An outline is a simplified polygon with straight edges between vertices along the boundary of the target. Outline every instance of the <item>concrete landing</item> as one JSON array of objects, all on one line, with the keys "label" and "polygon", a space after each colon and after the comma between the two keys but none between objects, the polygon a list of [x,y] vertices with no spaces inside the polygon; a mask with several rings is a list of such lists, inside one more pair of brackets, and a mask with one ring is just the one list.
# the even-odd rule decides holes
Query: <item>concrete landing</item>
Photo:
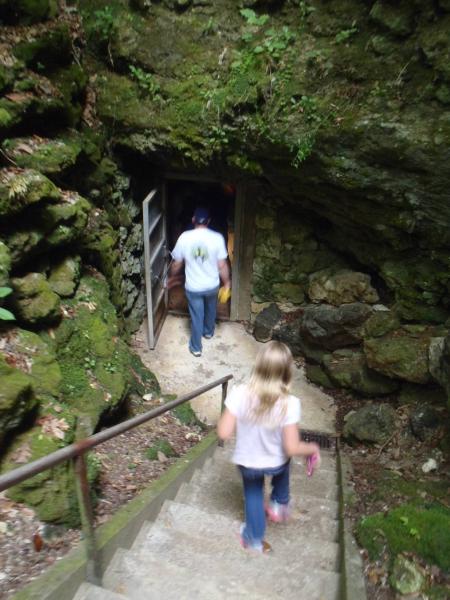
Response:
[{"label": "concrete landing", "polygon": [[[145,364],[157,377],[164,393],[180,395],[230,373],[234,375],[234,383],[242,383],[248,379],[258,351],[263,344],[258,342],[247,332],[241,323],[221,321],[217,324],[215,336],[210,340],[203,340],[203,354],[199,359],[191,355],[188,349],[188,342],[190,334],[190,323],[188,318],[168,315],[155,350],[148,350],[145,328],[144,324],[134,337],[133,345]],[[333,399],[306,380],[302,369],[296,369],[292,389],[292,393],[300,397],[302,404],[302,413],[301,426],[308,429],[334,433],[335,411]],[[209,424],[215,424],[220,414],[221,389],[217,388],[192,401],[192,405],[199,418]]]}]

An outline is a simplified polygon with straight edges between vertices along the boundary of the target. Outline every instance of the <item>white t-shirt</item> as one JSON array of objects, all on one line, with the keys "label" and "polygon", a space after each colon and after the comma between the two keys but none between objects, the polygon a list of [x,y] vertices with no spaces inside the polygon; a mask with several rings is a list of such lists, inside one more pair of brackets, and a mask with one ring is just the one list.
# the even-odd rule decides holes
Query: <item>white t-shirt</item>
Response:
[{"label": "white t-shirt", "polygon": [[227,252],[223,236],[219,233],[203,227],[187,231],[182,233],[179,238],[171,255],[175,261],[185,261],[185,268],[186,282],[185,286],[188,291],[197,292],[201,292],[211,290],[219,286],[220,281],[217,261],[227,259]]},{"label": "white t-shirt", "polygon": [[300,422],[301,408],[300,401],[297,397],[290,395],[283,399],[278,399],[273,408],[263,421],[255,423],[249,416],[250,409],[259,402],[249,391],[246,385],[234,386],[225,403],[229,411],[237,418],[236,445],[233,457],[233,463],[250,468],[269,468],[281,466],[287,462],[288,458],[284,452],[282,438],[282,428],[287,425],[294,424]]}]

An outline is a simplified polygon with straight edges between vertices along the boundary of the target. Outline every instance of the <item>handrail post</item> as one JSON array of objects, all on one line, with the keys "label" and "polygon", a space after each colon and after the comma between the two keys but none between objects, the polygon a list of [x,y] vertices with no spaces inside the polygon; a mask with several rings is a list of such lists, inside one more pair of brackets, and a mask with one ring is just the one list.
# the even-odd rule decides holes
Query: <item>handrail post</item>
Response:
[{"label": "handrail post", "polygon": [[86,551],[86,559],[87,563],[86,570],[86,580],[93,584],[101,586],[101,571],[100,558],[95,538],[94,521],[93,511],[91,502],[85,453],[82,453],[73,458],[75,475],[75,479],[78,503]]},{"label": "handrail post", "polygon": [[[225,407],[225,402],[227,394],[228,385],[228,381],[226,381],[222,383],[221,407],[221,414],[222,414]],[[223,440],[219,440],[218,445],[220,446],[218,447],[223,447],[224,443]]]}]

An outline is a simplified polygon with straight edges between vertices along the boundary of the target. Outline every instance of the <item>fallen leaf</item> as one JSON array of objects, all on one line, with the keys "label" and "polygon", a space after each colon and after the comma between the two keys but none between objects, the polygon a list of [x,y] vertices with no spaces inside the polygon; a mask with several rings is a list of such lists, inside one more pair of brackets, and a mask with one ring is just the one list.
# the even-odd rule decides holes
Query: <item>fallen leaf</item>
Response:
[{"label": "fallen leaf", "polygon": [[32,453],[29,443],[24,443],[13,453],[11,457],[13,462],[21,464],[27,463],[31,457]]},{"label": "fallen leaf", "polygon": [[165,455],[165,454],[160,451],[157,452],[157,457],[159,462],[164,463],[168,461],[168,459]]},{"label": "fallen leaf", "polygon": [[35,551],[40,552],[43,546],[43,540],[40,534],[39,533],[35,533],[33,536],[33,543]]},{"label": "fallen leaf", "polygon": [[49,415],[38,419],[37,423],[41,425],[43,433],[52,437],[63,440],[65,436],[64,432],[69,429],[69,425],[64,418],[59,419],[55,417]]}]

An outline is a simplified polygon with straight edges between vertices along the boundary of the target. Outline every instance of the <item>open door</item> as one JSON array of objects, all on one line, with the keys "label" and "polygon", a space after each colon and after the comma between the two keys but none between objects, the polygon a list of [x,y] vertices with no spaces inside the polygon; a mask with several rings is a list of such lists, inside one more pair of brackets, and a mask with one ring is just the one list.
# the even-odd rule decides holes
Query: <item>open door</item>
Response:
[{"label": "open door", "polygon": [[170,263],[166,235],[166,225],[165,194],[154,188],[143,201],[143,224],[144,246],[145,278],[147,310],[148,343],[150,349],[154,349],[168,310],[168,294],[166,286],[166,281]]}]

